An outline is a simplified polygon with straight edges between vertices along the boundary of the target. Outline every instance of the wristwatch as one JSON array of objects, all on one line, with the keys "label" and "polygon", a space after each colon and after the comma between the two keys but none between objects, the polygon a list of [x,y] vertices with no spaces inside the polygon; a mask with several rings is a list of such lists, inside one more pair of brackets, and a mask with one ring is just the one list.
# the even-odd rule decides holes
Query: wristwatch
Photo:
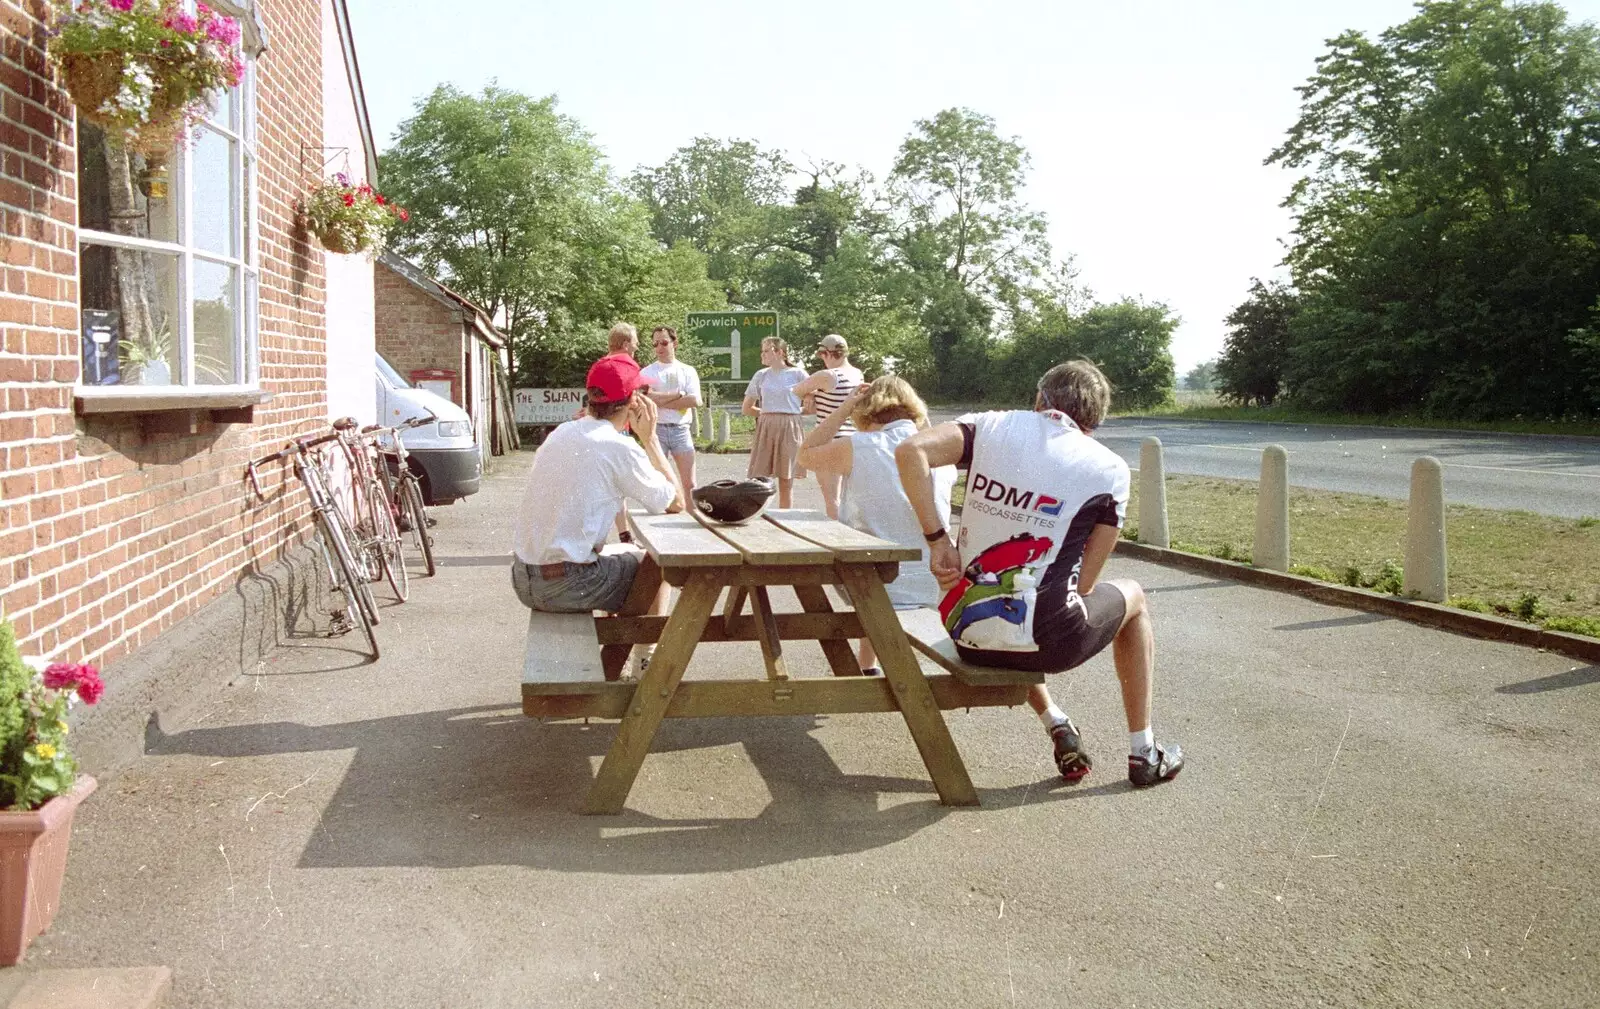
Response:
[{"label": "wristwatch", "polygon": [[946,529],[942,527],[933,533],[924,533],[926,541],[930,543],[936,543],[946,538],[948,534]]}]

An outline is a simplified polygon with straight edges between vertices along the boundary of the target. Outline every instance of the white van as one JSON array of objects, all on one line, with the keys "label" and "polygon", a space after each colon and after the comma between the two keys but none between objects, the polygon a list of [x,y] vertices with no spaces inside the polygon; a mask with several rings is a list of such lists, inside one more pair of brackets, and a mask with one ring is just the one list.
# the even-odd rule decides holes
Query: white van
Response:
[{"label": "white van", "polygon": [[414,387],[379,354],[375,356],[378,424],[392,427],[412,418],[432,414],[438,421],[403,431],[402,437],[413,468],[419,472],[427,505],[446,504],[478,492],[480,486],[482,462],[470,417],[462,408],[433,392]]}]

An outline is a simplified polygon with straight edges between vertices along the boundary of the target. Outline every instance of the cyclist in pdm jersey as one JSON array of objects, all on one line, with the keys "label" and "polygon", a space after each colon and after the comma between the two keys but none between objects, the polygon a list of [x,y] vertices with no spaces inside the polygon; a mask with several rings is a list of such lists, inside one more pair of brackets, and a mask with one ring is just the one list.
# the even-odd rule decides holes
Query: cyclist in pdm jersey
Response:
[{"label": "cyclist in pdm jersey", "polygon": [[[1132,580],[1100,580],[1101,569],[1116,544],[1129,496],[1130,475],[1126,462],[1090,436],[1110,408],[1110,384],[1090,361],[1071,361],[1052,368],[1038,383],[1035,410],[974,413],[920,432],[898,445],[896,460],[904,488],[931,545],[930,566],[944,592],[939,611],[961,657],[969,663],[1051,673],[1073,669],[1115,642],[1114,659],[1130,734],[1129,780],[1140,788],[1170,779],[1180,771],[1184,760],[1178,745],[1157,745],[1152,732],[1153,632],[1142,587]],[[1092,766],[1076,726],[1038,684],[1028,698],[1052,737],[1058,769],[1068,781],[1079,781]],[[952,464],[968,472],[958,539],[952,543],[935,506],[931,469]]]}]

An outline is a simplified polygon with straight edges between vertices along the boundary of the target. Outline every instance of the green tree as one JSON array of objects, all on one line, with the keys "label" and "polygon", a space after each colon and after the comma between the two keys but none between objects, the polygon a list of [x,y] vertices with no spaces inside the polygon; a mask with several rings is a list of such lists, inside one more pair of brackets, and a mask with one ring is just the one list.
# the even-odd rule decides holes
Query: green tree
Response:
[{"label": "green tree", "polygon": [[705,280],[705,258],[664,248],[651,234],[648,210],[616,187],[598,150],[579,124],[556,111],[554,97],[535,99],[490,85],[481,95],[467,95],[446,84],[421,100],[380,162],[386,189],[411,211],[410,221],[397,235],[396,248],[494,314],[500,313],[511,339],[516,374],[521,381],[564,384],[581,379],[587,364],[604,351],[604,332],[631,312],[676,312],[680,306],[717,307]]},{"label": "green tree", "polygon": [[1297,309],[1296,294],[1281,282],[1264,283],[1253,277],[1248,297],[1224,319],[1228,329],[1222,353],[1215,363],[1215,386],[1222,397],[1240,404],[1271,405],[1279,395],[1288,354],[1290,326]]},{"label": "green tree", "polygon": [[1017,312],[1029,287],[1047,268],[1050,253],[1043,216],[1026,208],[1019,196],[1030,160],[1017,139],[1000,137],[991,118],[967,109],[947,109],[926,120],[920,120],[902,144],[889,179],[889,193],[897,218],[896,246],[903,266],[912,275],[911,293],[927,335],[939,392],[981,395],[987,374],[970,368],[972,354],[988,355],[992,324]]},{"label": "green tree", "polygon": [[1181,387],[1187,391],[1199,392],[1212,390],[1217,385],[1217,360],[1213,359],[1199,363],[1185,373],[1181,380]]},{"label": "green tree", "polygon": [[825,162],[812,167],[790,203],[770,209],[761,219],[766,229],[759,255],[753,260],[748,291],[753,304],[776,309],[781,314],[785,333],[800,347],[831,331],[843,334],[851,343],[852,359],[870,373],[881,371],[884,359],[916,332],[916,315],[906,302],[904,278],[887,243],[887,221],[872,192],[872,180],[863,173],[847,173],[841,166]]},{"label": "green tree", "polygon": [[1032,309],[1019,315],[1013,337],[1000,351],[990,372],[992,394],[1008,405],[1020,408],[1032,406],[1037,381],[1048,369],[1064,361],[1083,358],[1096,362],[1113,385],[1113,405],[1116,410],[1137,410],[1170,401],[1176,374],[1169,343],[1179,320],[1166,306],[1125,299],[1112,303],[1085,303],[1086,294],[1066,280],[1070,275],[1062,271],[1047,289],[1051,297],[1038,299]]},{"label": "green tree", "polygon": [[1417,16],[1373,39],[1354,31],[1333,39],[1301,93],[1301,113],[1283,145],[1267,161],[1304,172],[1285,202],[1296,218],[1289,263],[1300,297],[1283,378],[1292,397],[1312,407],[1367,412],[1422,411],[1469,418],[1516,415],[1557,416],[1597,410],[1583,378],[1583,343],[1566,337],[1586,324],[1600,280],[1600,38],[1591,24],[1572,25],[1556,3],[1506,3],[1499,0],[1441,0],[1418,4]]},{"label": "green tree", "polygon": [[747,303],[745,285],[753,261],[767,246],[769,210],[785,203],[787,180],[793,168],[780,152],[763,150],[750,140],[699,137],[676,151],[661,166],[637,169],[628,179],[627,188],[644,203],[649,215],[650,231],[667,248],[685,240],[708,257],[708,274],[723,285],[729,303]]}]

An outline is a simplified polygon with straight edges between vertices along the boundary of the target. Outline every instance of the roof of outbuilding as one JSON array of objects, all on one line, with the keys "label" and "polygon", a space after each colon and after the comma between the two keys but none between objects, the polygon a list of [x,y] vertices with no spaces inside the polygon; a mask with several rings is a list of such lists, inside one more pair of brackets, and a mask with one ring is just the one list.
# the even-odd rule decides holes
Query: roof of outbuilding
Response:
[{"label": "roof of outbuilding", "polygon": [[387,267],[436,300],[454,310],[463,312],[472,319],[474,327],[485,342],[496,349],[504,348],[506,341],[505,335],[494,326],[487,312],[468,298],[455,292],[432,277],[414,263],[391,251],[385,250],[378,254],[377,261]]}]

